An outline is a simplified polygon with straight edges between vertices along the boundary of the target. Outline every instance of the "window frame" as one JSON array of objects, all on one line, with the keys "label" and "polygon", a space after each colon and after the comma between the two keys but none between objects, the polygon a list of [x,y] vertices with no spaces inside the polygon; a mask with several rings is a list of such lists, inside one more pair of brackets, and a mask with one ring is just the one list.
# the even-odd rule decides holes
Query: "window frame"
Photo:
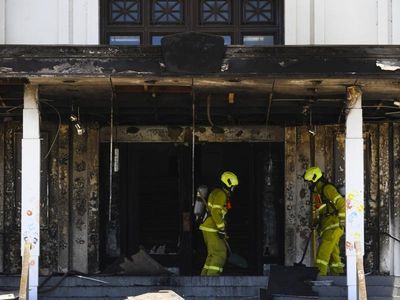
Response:
[{"label": "window frame", "polygon": [[172,24],[168,23],[158,24],[152,24],[151,19],[151,8],[153,1],[141,0],[141,24],[129,25],[124,24],[118,25],[109,24],[107,17],[108,12],[107,7],[109,0],[100,0],[101,5],[100,10],[100,43],[108,45],[109,35],[141,35],[141,45],[152,45],[152,35],[162,35],[173,34],[190,31],[201,32],[220,35],[223,33],[231,36],[232,45],[239,45],[243,43],[243,35],[274,35],[274,45],[281,45],[284,41],[284,22],[283,17],[284,9],[284,0],[272,0],[274,9],[273,10],[274,23],[247,23],[243,24],[242,0],[230,0],[232,4],[232,9],[231,24],[213,23],[202,24],[200,18],[200,8],[201,0],[185,0],[183,9],[184,13],[184,17],[183,24]]}]

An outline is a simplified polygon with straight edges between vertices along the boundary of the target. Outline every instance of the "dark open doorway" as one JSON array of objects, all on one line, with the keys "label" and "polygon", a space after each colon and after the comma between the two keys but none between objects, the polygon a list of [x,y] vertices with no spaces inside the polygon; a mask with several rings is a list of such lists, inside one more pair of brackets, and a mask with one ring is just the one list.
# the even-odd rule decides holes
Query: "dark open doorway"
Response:
[{"label": "dark open doorway", "polygon": [[[158,262],[182,275],[199,275],[206,253],[201,233],[190,216],[192,208],[192,166],[191,148],[182,144],[162,143],[125,143],[116,145],[119,151],[119,170],[113,174],[112,222],[108,221],[109,144],[103,144],[101,148],[101,167],[102,197],[101,201],[102,229],[101,250],[102,266],[104,267],[119,255],[128,256],[136,252],[139,246],[144,247]],[[219,175],[226,170],[234,171],[238,176],[240,183],[232,198],[233,209],[228,213],[228,227],[231,247],[248,260],[249,269],[243,270],[227,265],[223,274],[235,274],[258,275],[262,274],[264,264],[275,263],[283,263],[284,219],[283,194],[284,143],[206,143],[196,145],[195,158],[195,185],[206,184],[210,189],[220,186]]]}]

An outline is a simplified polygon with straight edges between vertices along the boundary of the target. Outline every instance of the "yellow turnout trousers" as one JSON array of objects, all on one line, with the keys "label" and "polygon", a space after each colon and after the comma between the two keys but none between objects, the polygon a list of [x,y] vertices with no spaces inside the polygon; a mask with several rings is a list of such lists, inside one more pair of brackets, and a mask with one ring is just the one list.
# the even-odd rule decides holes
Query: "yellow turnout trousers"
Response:
[{"label": "yellow turnout trousers", "polygon": [[206,245],[208,254],[204,265],[201,274],[203,276],[214,276],[219,275],[222,273],[225,263],[227,255],[227,248],[224,240],[218,237],[217,232],[202,231],[204,240]]},{"label": "yellow turnout trousers", "polygon": [[328,266],[332,275],[336,275],[344,273],[344,265],[341,260],[340,253],[339,242],[344,232],[342,228],[338,227],[336,228],[327,230],[323,232],[317,254],[316,261],[316,265],[319,270],[319,275],[327,275],[328,270]]}]

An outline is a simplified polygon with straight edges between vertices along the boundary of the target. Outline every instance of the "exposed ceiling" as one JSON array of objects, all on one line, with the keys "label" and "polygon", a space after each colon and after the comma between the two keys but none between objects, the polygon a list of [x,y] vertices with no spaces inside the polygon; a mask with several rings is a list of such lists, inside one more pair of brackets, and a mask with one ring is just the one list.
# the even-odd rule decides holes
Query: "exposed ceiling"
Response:
[{"label": "exposed ceiling", "polygon": [[[321,78],[309,80],[258,78],[197,78],[181,77],[161,78],[153,77],[131,78],[74,78],[30,78],[31,83],[39,85],[39,95],[41,102],[42,119],[50,119],[58,117],[55,108],[65,120],[73,110],[76,114],[79,106],[82,121],[94,120],[106,125],[109,121],[112,94],[114,103],[115,121],[119,124],[150,125],[184,125],[192,123],[192,103],[194,90],[195,116],[197,124],[222,126],[229,125],[261,125],[265,124],[280,125],[329,124],[343,123],[345,119],[346,87],[356,84],[363,89],[363,113],[365,121],[397,120],[400,116],[400,108],[394,104],[396,100],[400,100],[400,81],[389,79],[364,79],[359,81],[344,79]],[[0,84],[0,115],[4,117],[20,118],[23,100],[23,84]]]},{"label": "exposed ceiling", "polygon": [[[207,43],[191,43],[202,38],[196,34],[184,34],[168,47],[80,46],[52,46],[0,45],[0,115],[6,118],[20,118],[23,99],[23,84],[29,83],[38,85],[41,104],[42,119],[57,119],[59,112],[65,121],[71,112],[79,109],[82,121],[94,120],[106,125],[109,121],[112,101],[116,124],[147,125],[190,125],[193,121],[193,102],[196,123],[203,125],[283,125],[336,124],[345,122],[346,106],[346,87],[357,85],[363,90],[363,115],[365,121],[386,121],[400,119],[400,109],[396,104],[400,99],[400,46],[290,46],[256,47],[234,46],[224,48],[219,58],[211,53]],[[203,64],[206,71],[198,71]]]}]

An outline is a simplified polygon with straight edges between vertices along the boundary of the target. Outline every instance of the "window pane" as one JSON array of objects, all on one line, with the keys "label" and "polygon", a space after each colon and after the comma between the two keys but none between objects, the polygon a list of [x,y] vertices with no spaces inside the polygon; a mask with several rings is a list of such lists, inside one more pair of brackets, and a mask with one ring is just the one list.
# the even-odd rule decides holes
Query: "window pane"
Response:
[{"label": "window pane", "polygon": [[244,45],[253,46],[257,46],[274,45],[274,36],[270,35],[244,35],[243,38],[243,43]]},{"label": "window pane", "polygon": [[140,11],[141,13],[140,6],[140,0],[111,0],[110,5],[111,23],[117,24],[126,23],[140,23]]},{"label": "window pane", "polygon": [[136,46],[141,44],[141,39],[139,35],[134,35],[136,36],[110,36],[109,41],[110,45],[131,45]]},{"label": "window pane", "polygon": [[161,45],[161,39],[165,36],[158,35],[154,35],[156,36],[152,36],[152,45]]},{"label": "window pane", "polygon": [[155,24],[164,23],[179,24],[183,23],[184,18],[183,17],[183,0],[152,0],[152,23]]},{"label": "window pane", "polygon": [[199,21],[204,24],[209,23],[222,23],[227,24],[231,23],[231,0],[220,1],[222,0],[201,0],[200,3],[200,12],[201,16]]},{"label": "window pane", "polygon": [[243,23],[264,23],[273,21],[273,13],[272,0],[244,0],[242,8],[243,12]]},{"label": "window pane", "polygon": [[229,35],[222,35],[222,36],[224,39],[224,45],[231,45],[231,36]]}]

